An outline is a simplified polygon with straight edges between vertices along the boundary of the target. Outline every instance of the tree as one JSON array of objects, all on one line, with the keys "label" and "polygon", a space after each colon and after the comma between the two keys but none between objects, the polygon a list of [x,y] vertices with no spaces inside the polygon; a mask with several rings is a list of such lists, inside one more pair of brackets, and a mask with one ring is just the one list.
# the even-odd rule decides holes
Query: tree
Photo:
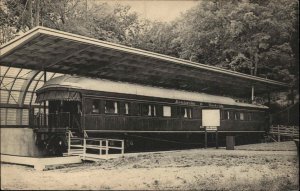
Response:
[{"label": "tree", "polygon": [[[136,13],[130,11],[130,7],[128,6],[119,5],[111,6],[106,3],[92,2],[87,3],[87,1],[77,0],[44,0],[39,3],[40,11],[40,17],[39,21],[40,25],[51,28],[73,33],[87,36],[107,41],[121,43],[130,45],[130,43],[135,37],[140,29],[139,21]],[[4,0],[0,10],[1,33],[3,37],[1,43],[15,37],[16,34],[21,30],[24,32],[32,28],[31,24],[34,17],[30,16],[35,14],[37,10],[36,6],[29,7],[30,3],[34,5],[39,1],[25,0],[21,1],[15,0]],[[28,11],[32,8],[32,12]]]},{"label": "tree", "polygon": [[294,0],[280,0],[276,1],[272,0],[266,1],[232,1],[213,0],[209,1],[203,1],[197,6],[184,14],[177,22],[178,37],[182,42],[179,54],[181,58],[187,59],[205,64],[214,65],[221,67],[262,77],[289,82],[295,81],[295,74],[293,71],[296,65],[296,51],[298,46],[295,43],[295,37],[298,32],[296,26],[298,2]]}]

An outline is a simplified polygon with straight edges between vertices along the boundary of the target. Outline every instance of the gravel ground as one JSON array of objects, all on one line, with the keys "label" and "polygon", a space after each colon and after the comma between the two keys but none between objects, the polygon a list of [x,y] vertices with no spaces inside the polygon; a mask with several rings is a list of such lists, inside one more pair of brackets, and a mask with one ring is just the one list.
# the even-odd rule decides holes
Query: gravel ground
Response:
[{"label": "gravel ground", "polygon": [[1,164],[1,189],[52,189],[111,190],[120,190],[124,189],[137,190],[273,190],[298,190],[299,170],[297,153],[292,142],[283,142],[280,150],[273,151],[272,146],[268,144],[262,144],[248,145],[249,148],[259,148],[257,150],[264,148],[265,151],[256,151],[248,150],[246,146],[238,146],[246,150],[236,150],[230,151],[223,149],[198,149],[150,153],[130,154],[120,158],[100,161],[96,163],[85,163],[77,165],[72,165],[67,168],[58,168],[47,171],[36,171],[32,168],[18,165]]}]

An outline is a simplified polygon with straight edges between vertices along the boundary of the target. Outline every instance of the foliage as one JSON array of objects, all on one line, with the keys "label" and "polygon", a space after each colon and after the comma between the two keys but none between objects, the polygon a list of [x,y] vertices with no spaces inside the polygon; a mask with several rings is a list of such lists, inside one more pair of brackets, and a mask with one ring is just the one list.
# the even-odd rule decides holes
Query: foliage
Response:
[{"label": "foliage", "polygon": [[[212,65],[236,71],[271,79],[289,82],[298,87],[298,64],[299,58],[298,47],[298,2],[294,0],[210,0],[200,1],[197,6],[189,10],[176,20],[169,23],[143,20],[138,18],[137,14],[131,11],[129,6],[123,6],[119,5],[113,6],[102,2],[90,1],[88,5],[83,0],[40,0],[40,25],[69,32],[75,33],[99,39],[122,44],[173,56],[205,64]],[[28,4],[29,0],[1,0],[0,19],[1,33],[0,43],[10,40],[19,32],[28,30],[32,28]],[[32,5],[32,15],[36,13],[35,0]]]},{"label": "foliage", "polygon": [[[130,12],[130,6],[117,5],[113,6],[105,3],[101,3],[89,2],[87,5],[85,1],[77,0],[44,0],[40,2],[40,19],[39,24],[43,26],[68,32],[70,32],[95,38],[112,42],[128,44],[138,33],[140,26],[137,15],[136,13]],[[0,23],[2,27],[1,33],[9,34],[2,38],[0,44],[13,38],[21,29],[24,32],[32,28],[31,24],[28,4],[29,0],[25,0],[21,3],[17,0],[4,0],[0,10]],[[34,15],[36,11],[35,3],[38,1],[33,1],[32,14]],[[34,21],[36,17],[32,17]]]},{"label": "foliage", "polygon": [[295,50],[291,47],[298,47],[293,43],[297,42],[293,36],[298,32],[294,25],[297,19],[297,12],[295,8],[298,6],[297,1],[283,0],[274,1],[270,0],[261,4],[249,1],[204,1],[187,13],[179,21],[179,35],[182,40],[180,57],[202,63],[207,64],[214,65],[233,70],[263,77],[291,82],[295,76],[291,71],[296,63]]}]

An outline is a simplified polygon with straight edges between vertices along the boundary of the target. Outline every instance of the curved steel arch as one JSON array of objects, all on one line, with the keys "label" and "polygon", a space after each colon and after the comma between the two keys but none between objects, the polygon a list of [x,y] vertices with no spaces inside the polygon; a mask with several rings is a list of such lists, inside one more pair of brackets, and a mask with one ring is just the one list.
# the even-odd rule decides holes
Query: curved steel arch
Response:
[{"label": "curved steel arch", "polygon": [[[33,70],[32,72],[28,74],[26,82],[24,82],[20,90],[20,94],[18,100],[18,105],[19,107],[23,107],[26,96],[27,93],[29,88],[32,83],[32,82],[35,78],[40,72],[41,71],[35,71]],[[17,124],[24,125],[22,124],[23,116],[23,109],[18,109],[16,115],[16,120]]]}]

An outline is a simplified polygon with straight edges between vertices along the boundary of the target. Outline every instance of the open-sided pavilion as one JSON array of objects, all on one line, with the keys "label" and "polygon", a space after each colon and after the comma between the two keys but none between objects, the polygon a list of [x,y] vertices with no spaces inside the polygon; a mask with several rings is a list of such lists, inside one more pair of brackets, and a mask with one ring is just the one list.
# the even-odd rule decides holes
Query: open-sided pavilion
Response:
[{"label": "open-sided pavilion", "polygon": [[266,94],[272,92],[285,90],[289,88],[288,84],[211,66],[156,53],[82,36],[42,27],[36,27],[23,35],[5,44],[0,47],[1,83],[1,127],[17,127],[29,125],[29,109],[33,108],[37,109],[41,108],[45,109],[46,106],[35,104],[35,91],[42,86],[45,81],[62,74],[68,74],[99,78],[109,79],[115,81],[122,81],[140,84],[207,93],[219,95],[226,95],[238,97],[248,97],[253,99],[255,94]]}]

